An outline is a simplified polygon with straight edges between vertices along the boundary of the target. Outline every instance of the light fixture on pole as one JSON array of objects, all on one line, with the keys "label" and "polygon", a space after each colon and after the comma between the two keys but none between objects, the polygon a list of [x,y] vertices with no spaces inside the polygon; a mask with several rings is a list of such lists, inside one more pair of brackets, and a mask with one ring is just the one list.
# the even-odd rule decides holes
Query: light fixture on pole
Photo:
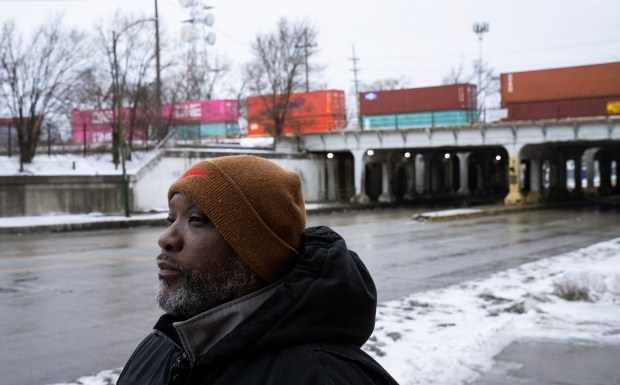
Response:
[{"label": "light fixture on pole", "polygon": [[[482,87],[481,83],[482,73],[482,44],[483,34],[489,32],[489,23],[485,22],[480,23],[474,23],[473,28],[474,33],[478,35],[479,43],[479,56],[477,69],[478,75],[477,94],[482,96]],[[480,98],[478,98],[477,102],[480,103]]]}]

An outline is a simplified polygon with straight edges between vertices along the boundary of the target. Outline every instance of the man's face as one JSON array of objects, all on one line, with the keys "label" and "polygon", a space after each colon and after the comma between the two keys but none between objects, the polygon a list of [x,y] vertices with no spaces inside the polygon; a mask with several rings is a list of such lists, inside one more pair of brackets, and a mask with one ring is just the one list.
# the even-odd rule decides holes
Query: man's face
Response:
[{"label": "man's face", "polygon": [[191,317],[223,303],[247,294],[261,287],[264,283],[236,254],[205,214],[185,195],[176,193],[169,203],[168,229],[157,240],[162,252],[157,259],[159,270],[159,286],[157,294],[157,300],[161,308],[165,311],[179,317]]}]

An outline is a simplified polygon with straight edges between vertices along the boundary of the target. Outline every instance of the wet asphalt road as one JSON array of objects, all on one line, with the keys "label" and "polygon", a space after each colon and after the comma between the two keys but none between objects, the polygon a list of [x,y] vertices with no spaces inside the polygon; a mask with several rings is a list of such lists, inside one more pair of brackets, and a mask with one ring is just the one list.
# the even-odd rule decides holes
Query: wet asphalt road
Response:
[{"label": "wet asphalt road", "polygon": [[[73,380],[79,377],[122,366],[138,343],[150,330],[159,313],[152,299],[156,281],[155,257],[158,251],[156,241],[163,228],[140,228],[127,230],[21,235],[0,235],[0,343],[2,385],[41,385]],[[391,300],[413,292],[432,289],[467,280],[620,236],[620,213],[617,207],[580,206],[568,208],[518,212],[496,216],[444,222],[419,222],[410,220],[413,209],[389,209],[308,216],[308,226],[329,225],[344,236],[349,246],[361,256],[375,279],[381,301]]]}]

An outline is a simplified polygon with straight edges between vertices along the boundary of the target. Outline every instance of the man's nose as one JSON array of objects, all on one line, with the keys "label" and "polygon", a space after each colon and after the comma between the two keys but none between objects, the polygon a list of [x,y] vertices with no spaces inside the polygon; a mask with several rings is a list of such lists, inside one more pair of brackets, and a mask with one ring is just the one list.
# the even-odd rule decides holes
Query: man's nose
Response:
[{"label": "man's nose", "polygon": [[173,222],[160,236],[158,240],[158,244],[162,250],[169,251],[178,251],[182,249],[182,239],[178,227]]}]

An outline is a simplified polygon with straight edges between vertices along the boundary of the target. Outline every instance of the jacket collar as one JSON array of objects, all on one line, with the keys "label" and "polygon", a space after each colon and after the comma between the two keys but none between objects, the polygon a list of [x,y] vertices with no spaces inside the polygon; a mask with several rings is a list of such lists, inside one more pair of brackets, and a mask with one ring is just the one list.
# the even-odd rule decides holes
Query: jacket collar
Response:
[{"label": "jacket collar", "polygon": [[249,294],[226,303],[183,321],[177,321],[169,314],[163,315],[154,327],[154,333],[166,337],[183,349],[190,362],[195,362],[206,353],[222,338],[249,316],[281,285],[280,281]]}]

